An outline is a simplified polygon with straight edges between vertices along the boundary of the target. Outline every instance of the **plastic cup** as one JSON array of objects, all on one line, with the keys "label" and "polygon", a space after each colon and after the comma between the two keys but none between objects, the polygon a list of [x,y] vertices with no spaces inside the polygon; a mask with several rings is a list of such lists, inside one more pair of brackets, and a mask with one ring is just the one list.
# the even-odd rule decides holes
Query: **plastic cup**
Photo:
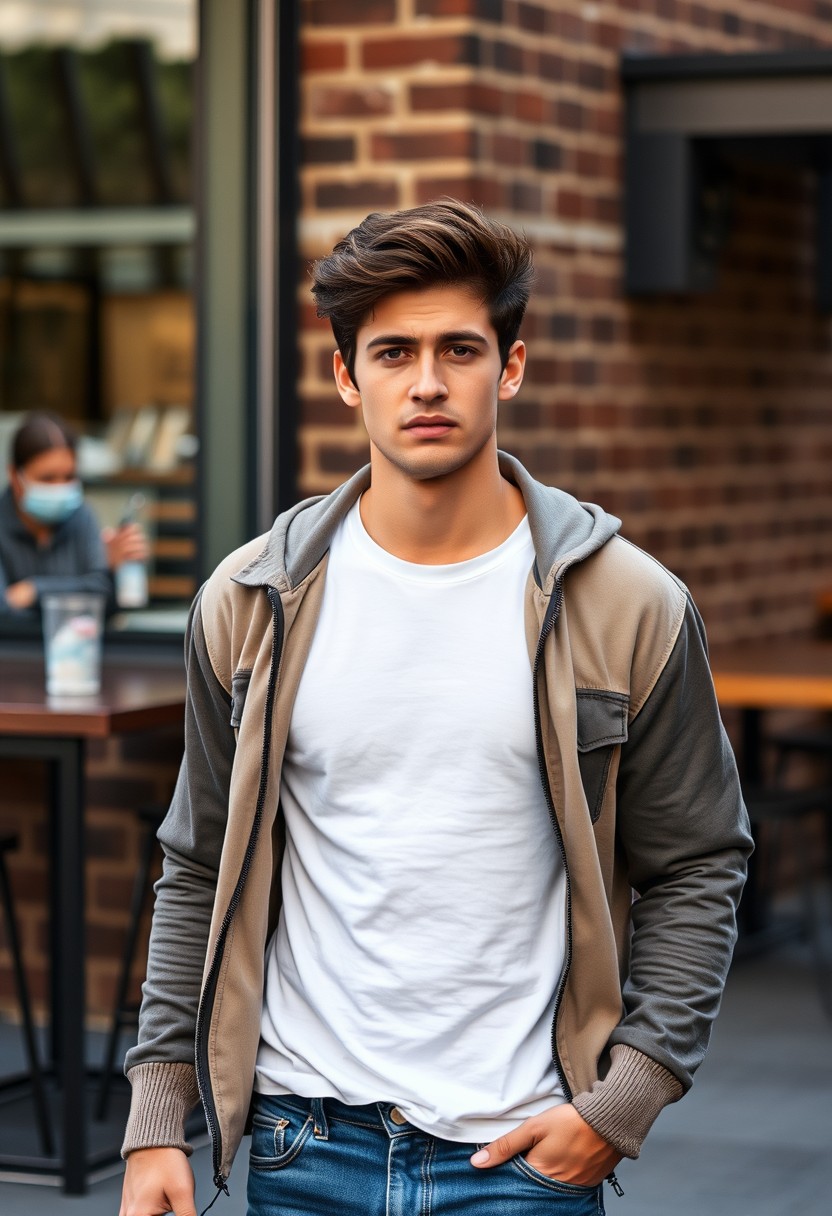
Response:
[{"label": "plastic cup", "polygon": [[47,694],[59,696],[84,696],[98,693],[101,685],[101,660],[105,596],[95,593],[54,593],[42,597],[42,613],[44,638]]}]

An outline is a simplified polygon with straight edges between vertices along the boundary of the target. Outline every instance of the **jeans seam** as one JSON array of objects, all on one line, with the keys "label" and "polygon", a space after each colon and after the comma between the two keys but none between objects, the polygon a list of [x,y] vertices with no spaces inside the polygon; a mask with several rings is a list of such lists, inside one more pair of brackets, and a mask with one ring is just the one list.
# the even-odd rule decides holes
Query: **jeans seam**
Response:
[{"label": "jeans seam", "polygon": [[422,1160],[423,1198],[423,1216],[431,1216],[432,1208],[432,1179],[431,1166],[433,1155],[435,1151],[435,1140],[432,1136],[428,1138],[427,1148]]}]

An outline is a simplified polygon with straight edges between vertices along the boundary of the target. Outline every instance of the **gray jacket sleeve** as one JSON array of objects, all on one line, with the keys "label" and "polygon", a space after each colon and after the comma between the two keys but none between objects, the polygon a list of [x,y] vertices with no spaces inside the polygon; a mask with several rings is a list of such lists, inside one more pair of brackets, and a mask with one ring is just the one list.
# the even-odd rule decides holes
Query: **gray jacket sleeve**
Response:
[{"label": "gray jacket sleeve", "polygon": [[686,1090],[704,1053],[719,1006],[736,938],[736,913],[753,844],[733,754],[720,717],[708,661],[701,619],[689,598],[681,633],[655,688],[630,727],[628,742],[623,747],[618,783],[620,839],[626,855],[631,884],[638,895],[632,910],[633,929],[629,973],[624,989],[625,1015],[612,1040],[644,1051],[674,1072]]},{"label": "gray jacket sleeve", "polygon": [[[230,698],[214,674],[205,644],[200,608],[201,592],[192,607],[186,642],[188,688],[185,719],[185,751],[172,802],[158,835],[164,851],[164,869],[157,885],[146,980],[144,985],[137,1046],[128,1053],[125,1066],[133,1086],[133,1102],[122,1153],[153,1145],[174,1145],[189,1151],[184,1141],[183,1120],[198,1098],[194,1073],[196,1020],[220,858],[227,818],[228,794],[235,742],[230,723]],[[152,1099],[156,1092],[165,1095],[165,1110]],[[178,1106],[172,1118],[170,1103]],[[176,1136],[170,1129],[179,1124]]]},{"label": "gray jacket sleeve", "polygon": [[622,1099],[637,1052],[660,1065],[655,1086],[665,1091],[664,1101],[680,1096],[691,1084],[694,1072],[705,1054],[713,1021],[718,1011],[736,937],[736,913],[753,844],[733,754],[720,718],[709,667],[701,619],[689,597],[685,618],[672,653],[647,701],[630,725],[628,741],[623,745],[617,785],[619,839],[634,892],[629,968],[623,987],[623,1018],[610,1038],[612,1065],[606,1078],[575,1104],[583,1115],[626,1154],[634,1156],[661,1104],[658,1100],[644,1127],[618,1125],[618,1111],[628,1109]]}]

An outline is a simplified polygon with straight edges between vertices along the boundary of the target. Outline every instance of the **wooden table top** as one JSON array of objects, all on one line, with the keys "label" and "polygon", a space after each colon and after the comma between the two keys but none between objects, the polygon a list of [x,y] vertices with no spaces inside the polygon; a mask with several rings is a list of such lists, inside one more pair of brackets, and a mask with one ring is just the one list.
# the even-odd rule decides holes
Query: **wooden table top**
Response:
[{"label": "wooden table top", "polygon": [[183,666],[146,662],[139,653],[129,660],[108,658],[105,651],[100,692],[94,696],[71,697],[48,696],[45,689],[45,675],[42,657],[3,657],[0,661],[0,735],[11,736],[39,735],[53,737],[107,737],[111,735],[181,723],[183,719],[186,682]]},{"label": "wooden table top", "polygon": [[787,638],[774,641],[743,643],[732,646],[712,648],[710,659],[718,700],[724,706],[760,708],[832,709],[832,641],[810,638]]}]

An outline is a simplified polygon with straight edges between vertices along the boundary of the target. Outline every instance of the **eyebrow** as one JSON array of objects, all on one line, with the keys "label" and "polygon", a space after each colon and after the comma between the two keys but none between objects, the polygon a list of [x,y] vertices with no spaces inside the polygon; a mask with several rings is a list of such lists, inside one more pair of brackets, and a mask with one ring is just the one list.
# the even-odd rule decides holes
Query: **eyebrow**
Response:
[{"label": "eyebrow", "polygon": [[[461,330],[442,333],[437,336],[437,343],[478,343],[482,345],[488,345],[488,338],[481,333],[476,331]],[[393,334],[378,336],[367,343],[366,349],[380,346],[399,347],[418,346],[419,340],[415,335],[397,335]]]}]

